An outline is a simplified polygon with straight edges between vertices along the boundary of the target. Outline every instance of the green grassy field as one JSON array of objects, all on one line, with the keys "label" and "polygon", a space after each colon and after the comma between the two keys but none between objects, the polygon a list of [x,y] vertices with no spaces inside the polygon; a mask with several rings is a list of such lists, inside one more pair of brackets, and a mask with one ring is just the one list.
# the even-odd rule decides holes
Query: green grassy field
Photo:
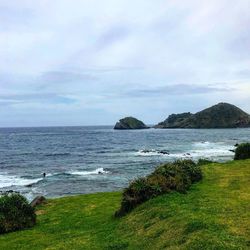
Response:
[{"label": "green grassy field", "polygon": [[38,221],[37,225],[32,229],[6,234],[0,236],[0,249],[6,250],[19,249],[106,249],[218,249],[250,249],[250,160],[234,161],[223,164],[211,164],[203,167],[204,178],[200,183],[193,185],[187,194],[172,193],[160,196],[141,205],[128,215],[119,219],[112,217],[120,205],[121,193],[116,192],[110,193],[101,193],[56,199],[50,200],[44,205],[37,209]]}]

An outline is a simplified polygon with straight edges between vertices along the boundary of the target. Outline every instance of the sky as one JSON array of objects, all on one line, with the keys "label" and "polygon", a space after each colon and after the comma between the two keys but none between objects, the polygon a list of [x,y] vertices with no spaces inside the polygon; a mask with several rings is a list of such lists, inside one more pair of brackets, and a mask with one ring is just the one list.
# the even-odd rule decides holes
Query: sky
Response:
[{"label": "sky", "polygon": [[164,120],[170,113],[195,112],[220,102],[229,102],[250,113],[250,0],[211,0],[207,1],[195,0],[82,0],[0,0],[0,127],[37,126],[111,125],[124,116],[134,116],[148,124],[154,124]]}]

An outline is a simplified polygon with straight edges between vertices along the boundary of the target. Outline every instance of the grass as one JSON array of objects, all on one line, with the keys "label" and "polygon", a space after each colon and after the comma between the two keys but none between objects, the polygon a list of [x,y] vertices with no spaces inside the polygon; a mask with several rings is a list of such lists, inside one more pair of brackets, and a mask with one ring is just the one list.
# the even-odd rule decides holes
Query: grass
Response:
[{"label": "grass", "polygon": [[0,249],[10,250],[15,249],[93,249],[198,249],[250,249],[250,160],[234,161],[223,164],[213,163],[202,167],[204,176],[202,181],[192,186],[186,194],[174,193],[163,195],[146,202],[138,207],[125,217],[118,219],[113,216],[115,211],[119,208],[122,194],[118,192],[106,193],[101,193],[49,200],[47,204],[39,207],[37,211],[38,224],[32,229],[6,234],[0,236]]}]

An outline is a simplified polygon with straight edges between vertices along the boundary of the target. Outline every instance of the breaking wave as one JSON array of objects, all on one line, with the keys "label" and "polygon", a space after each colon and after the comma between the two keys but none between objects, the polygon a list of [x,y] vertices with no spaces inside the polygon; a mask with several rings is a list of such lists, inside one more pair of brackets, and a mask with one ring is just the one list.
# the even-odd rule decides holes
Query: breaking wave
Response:
[{"label": "breaking wave", "polygon": [[2,175],[1,173],[0,178],[0,188],[4,188],[14,186],[25,186],[35,184],[43,180],[43,178],[32,179],[28,179],[15,176],[7,175]]},{"label": "breaking wave", "polygon": [[91,175],[106,174],[110,172],[104,170],[104,168],[98,168],[92,171],[74,171],[68,172],[69,174],[74,175],[78,175],[82,176]]},{"label": "breaking wave", "polygon": [[222,143],[216,143],[205,141],[203,142],[197,142],[193,143],[193,144],[188,151],[184,150],[181,152],[173,152],[165,150],[161,150],[153,149],[147,150],[143,149],[136,152],[135,155],[140,156],[148,157],[153,156],[159,156],[178,159],[179,158],[196,158],[194,159],[203,158],[232,157],[234,154],[232,146],[226,145]]}]

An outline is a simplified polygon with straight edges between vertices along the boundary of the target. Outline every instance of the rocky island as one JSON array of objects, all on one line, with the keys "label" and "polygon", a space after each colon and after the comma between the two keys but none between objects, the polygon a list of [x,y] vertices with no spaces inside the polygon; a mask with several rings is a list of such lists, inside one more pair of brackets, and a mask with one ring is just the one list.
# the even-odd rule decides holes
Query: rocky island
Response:
[{"label": "rocky island", "polygon": [[126,117],[124,118],[119,120],[119,122],[117,122],[114,128],[115,129],[120,130],[137,129],[148,129],[149,127],[147,126],[141,121],[133,117]]},{"label": "rocky island", "polygon": [[250,115],[245,112],[239,108],[231,104],[227,103],[220,103],[218,104],[203,110],[194,114],[190,113],[190,112],[178,114],[173,114],[168,117],[165,121],[159,123],[159,124],[153,127],[158,128],[239,128],[250,127]]}]

